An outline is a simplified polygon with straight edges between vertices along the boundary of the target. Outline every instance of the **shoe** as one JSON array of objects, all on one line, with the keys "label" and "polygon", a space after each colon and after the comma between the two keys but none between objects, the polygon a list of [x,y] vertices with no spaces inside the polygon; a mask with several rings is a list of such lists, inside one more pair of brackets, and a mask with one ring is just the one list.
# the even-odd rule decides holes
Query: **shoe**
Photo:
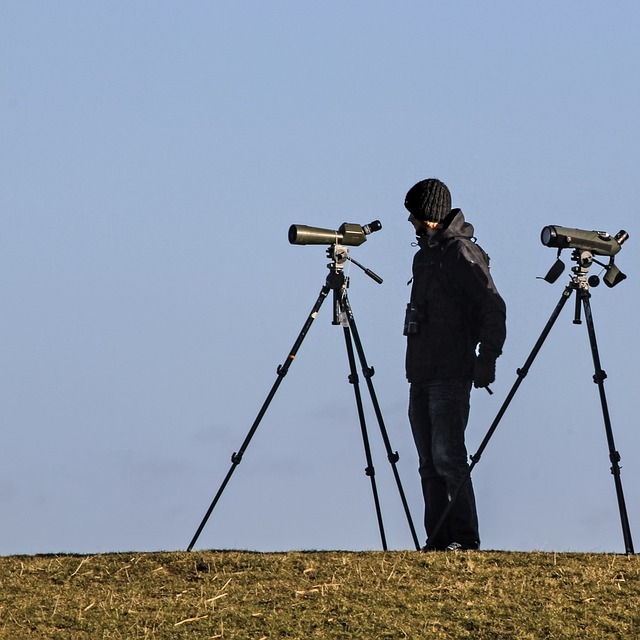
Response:
[{"label": "shoe", "polygon": [[476,550],[480,549],[478,543],[463,544],[456,542],[452,542],[446,547],[446,551],[453,552],[457,551]]}]

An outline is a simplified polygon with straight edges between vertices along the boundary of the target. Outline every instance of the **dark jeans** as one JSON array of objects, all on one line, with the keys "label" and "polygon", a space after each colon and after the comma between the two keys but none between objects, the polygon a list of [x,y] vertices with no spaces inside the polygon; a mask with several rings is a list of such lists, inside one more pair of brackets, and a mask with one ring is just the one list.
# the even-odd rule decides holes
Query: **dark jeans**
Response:
[{"label": "dark jeans", "polygon": [[479,544],[478,522],[474,492],[470,476],[464,484],[436,538],[432,540],[430,536],[447,506],[452,495],[468,472],[467,453],[464,436],[469,414],[471,382],[466,380],[436,380],[425,383],[413,383],[410,387],[409,418],[419,458],[419,470],[425,504],[425,525],[430,548],[443,549],[452,542],[457,542],[466,547],[477,548]]}]

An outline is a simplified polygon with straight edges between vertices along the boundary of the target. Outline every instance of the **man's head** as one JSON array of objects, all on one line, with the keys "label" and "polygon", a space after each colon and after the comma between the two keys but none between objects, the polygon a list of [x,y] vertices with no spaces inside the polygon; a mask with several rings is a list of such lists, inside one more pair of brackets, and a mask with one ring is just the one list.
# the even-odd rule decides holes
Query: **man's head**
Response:
[{"label": "man's head", "polygon": [[408,192],[405,199],[405,207],[413,217],[420,221],[436,223],[442,223],[451,211],[451,195],[447,186],[439,180],[434,178],[430,178],[421,181],[414,185]]}]

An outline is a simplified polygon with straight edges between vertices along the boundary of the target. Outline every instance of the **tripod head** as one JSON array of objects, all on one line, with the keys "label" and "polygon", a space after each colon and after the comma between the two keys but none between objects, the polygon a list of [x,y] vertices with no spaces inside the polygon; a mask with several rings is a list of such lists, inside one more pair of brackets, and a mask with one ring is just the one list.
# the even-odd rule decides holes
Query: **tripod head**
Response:
[{"label": "tripod head", "polygon": [[[572,274],[570,283],[565,289],[564,296],[569,296],[573,290],[577,291],[574,320],[573,324],[581,324],[581,301],[590,297],[589,288],[599,286],[600,278],[597,274],[587,277],[588,271],[594,262],[607,270],[603,280],[607,286],[611,288],[627,277],[613,264],[613,256],[607,265],[595,259],[592,251],[584,249],[574,249],[570,258],[576,263],[571,269]],[[565,266],[559,257],[544,278],[548,282],[553,283],[564,270]]]},{"label": "tripod head", "polygon": [[361,269],[370,277],[379,284],[383,282],[382,278],[369,269],[365,267],[357,261],[349,256],[349,250],[347,246],[338,244],[332,244],[326,251],[327,256],[333,261],[326,266],[331,270],[332,273],[340,273],[343,269],[346,261],[350,261]]},{"label": "tripod head", "polygon": [[325,287],[327,291],[333,291],[333,317],[332,324],[346,326],[346,318],[341,310],[341,301],[346,300],[349,278],[344,275],[344,265],[348,260],[360,268],[370,277],[379,284],[383,282],[382,278],[349,256],[347,247],[336,243],[328,247],[326,251],[327,256],[332,260],[327,266],[330,272],[326,279],[326,283]]}]

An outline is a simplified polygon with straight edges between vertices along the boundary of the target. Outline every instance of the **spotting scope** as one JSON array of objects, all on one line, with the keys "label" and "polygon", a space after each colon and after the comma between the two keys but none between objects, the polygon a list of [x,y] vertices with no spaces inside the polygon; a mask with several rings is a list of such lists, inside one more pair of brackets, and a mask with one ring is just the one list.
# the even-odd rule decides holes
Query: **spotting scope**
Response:
[{"label": "spotting scope", "polygon": [[376,220],[366,225],[361,225],[350,223],[344,223],[336,230],[322,228],[303,225],[291,225],[288,232],[288,239],[291,244],[304,245],[333,245],[338,244],[352,246],[358,246],[366,241],[366,236],[376,231],[380,230],[382,226],[380,221]]},{"label": "spotting scope", "polygon": [[543,245],[560,249],[569,248],[582,249],[601,256],[613,256],[619,252],[623,243],[628,239],[629,235],[626,231],[622,230],[613,236],[603,231],[590,231],[579,229],[554,226],[545,226],[541,232],[541,241]]}]

